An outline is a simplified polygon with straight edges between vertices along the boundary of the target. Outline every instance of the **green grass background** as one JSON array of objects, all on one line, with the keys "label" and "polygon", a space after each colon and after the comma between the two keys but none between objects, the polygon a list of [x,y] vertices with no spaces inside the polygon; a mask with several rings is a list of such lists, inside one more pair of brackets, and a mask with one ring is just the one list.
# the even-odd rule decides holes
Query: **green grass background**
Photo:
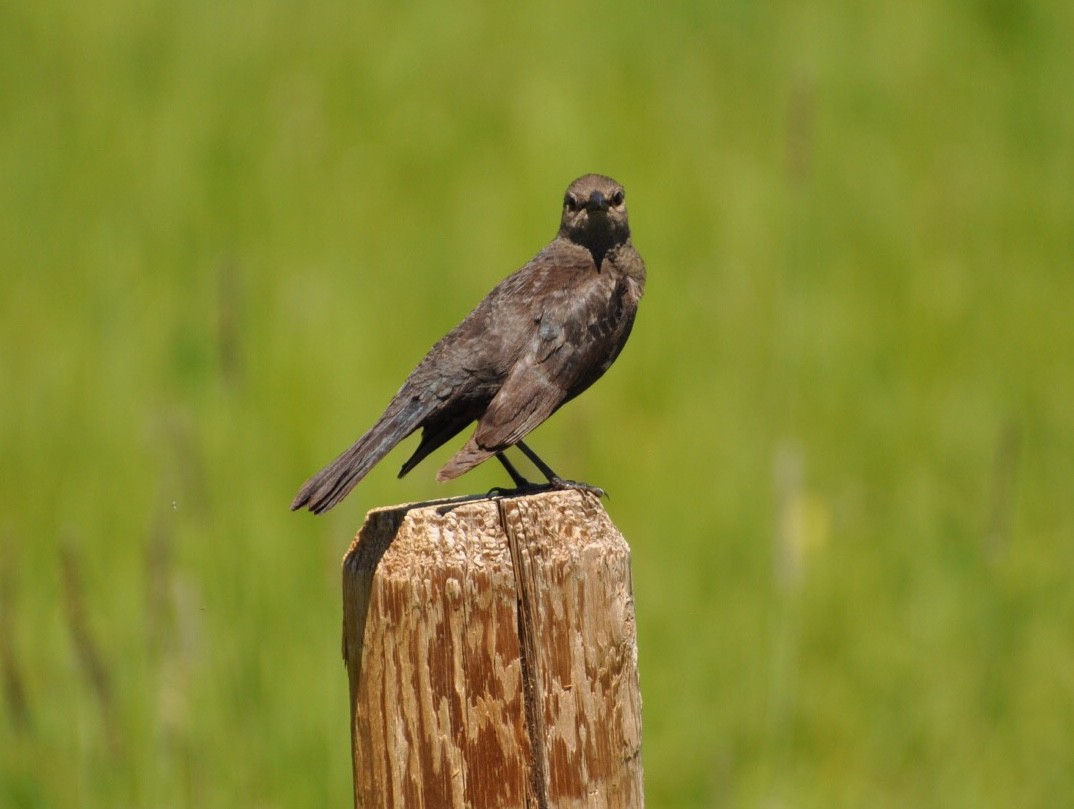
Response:
[{"label": "green grass background", "polygon": [[177,2],[7,2],[0,8],[0,661],[0,805],[7,807],[342,807],[350,804],[346,676],[339,655],[339,559],[368,507],[486,489],[505,480],[491,464],[446,487],[432,478],[447,449],[397,482],[407,443],[325,519],[286,511],[297,484],[367,428],[428,346],[554,234],[563,187],[584,171],[608,172],[626,184],[635,237],[651,276],[632,340],[611,374],[533,437],[555,468],[607,487],[609,511],[632,544],[643,696],[646,791],[651,807],[993,807],[1074,805],[1074,53],[1071,3],[951,0],[937,3],[555,2],[523,11],[495,3]]}]

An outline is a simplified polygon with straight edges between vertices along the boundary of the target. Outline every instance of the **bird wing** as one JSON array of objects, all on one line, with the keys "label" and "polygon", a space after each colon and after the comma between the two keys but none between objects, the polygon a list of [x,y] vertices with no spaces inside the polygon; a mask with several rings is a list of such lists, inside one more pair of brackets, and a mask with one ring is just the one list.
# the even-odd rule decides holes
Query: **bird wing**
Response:
[{"label": "bird wing", "polygon": [[582,392],[606,371],[621,350],[631,327],[640,293],[627,278],[597,272],[590,268],[583,284],[575,280],[543,296],[544,305],[527,348],[516,362],[479,421],[472,441],[483,450],[499,450],[517,443],[567,401]]}]

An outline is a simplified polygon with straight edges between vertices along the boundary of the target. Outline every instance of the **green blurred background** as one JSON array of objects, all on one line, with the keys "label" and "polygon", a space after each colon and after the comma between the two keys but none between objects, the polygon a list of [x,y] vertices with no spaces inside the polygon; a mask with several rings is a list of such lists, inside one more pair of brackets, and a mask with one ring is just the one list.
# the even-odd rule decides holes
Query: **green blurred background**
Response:
[{"label": "green blurred background", "polygon": [[0,658],[0,805],[14,807],[347,807],[351,800],[346,680],[340,657],[339,559],[369,507],[486,489],[505,480],[493,463],[445,487],[432,479],[449,448],[397,482],[410,441],[325,519],[287,512],[296,486],[368,427],[426,348],[554,234],[563,187],[585,171],[609,172],[627,186],[636,243],[649,263],[649,288],[630,344],[609,376],[533,436],[554,467],[607,487],[609,512],[632,543],[643,693],[646,790],[651,807],[985,807],[1074,805],[1074,186],[1074,7],[1068,1],[954,0],[939,3],[555,2],[524,12],[493,3],[178,2],[11,3],[0,6]]}]

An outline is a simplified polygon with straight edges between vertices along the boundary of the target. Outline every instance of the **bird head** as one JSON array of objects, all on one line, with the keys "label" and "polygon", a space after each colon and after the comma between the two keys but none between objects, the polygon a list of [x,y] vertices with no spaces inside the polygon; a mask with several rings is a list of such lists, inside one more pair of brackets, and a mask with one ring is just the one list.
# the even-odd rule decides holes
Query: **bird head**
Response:
[{"label": "bird head", "polygon": [[629,237],[625,192],[622,186],[612,178],[597,174],[587,174],[572,182],[565,192],[560,233],[576,242],[587,246],[596,245],[608,245],[624,241]]}]

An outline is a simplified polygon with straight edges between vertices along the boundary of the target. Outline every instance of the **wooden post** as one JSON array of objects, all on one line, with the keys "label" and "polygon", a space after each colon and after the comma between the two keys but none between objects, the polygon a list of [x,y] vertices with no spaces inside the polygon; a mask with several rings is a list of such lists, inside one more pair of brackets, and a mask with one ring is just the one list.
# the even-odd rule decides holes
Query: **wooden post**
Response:
[{"label": "wooden post", "polygon": [[343,650],[350,682],[355,807],[438,809],[442,807],[616,807],[642,807],[641,708],[628,546],[595,496],[574,490],[515,497],[455,501],[371,510],[343,562],[344,623]]}]

